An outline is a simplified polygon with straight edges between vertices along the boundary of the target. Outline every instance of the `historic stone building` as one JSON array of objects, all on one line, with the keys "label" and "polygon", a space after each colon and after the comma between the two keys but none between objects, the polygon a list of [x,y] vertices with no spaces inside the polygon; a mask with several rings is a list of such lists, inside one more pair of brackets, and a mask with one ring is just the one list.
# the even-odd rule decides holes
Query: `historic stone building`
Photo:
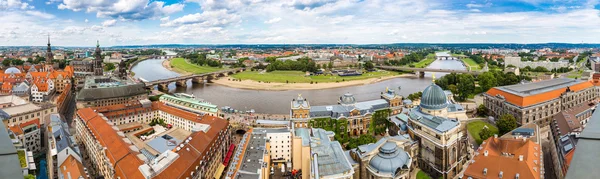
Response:
[{"label": "historic stone building", "polygon": [[419,145],[418,166],[424,171],[435,178],[441,177],[448,178],[452,178],[458,175],[463,169],[463,165],[468,161],[467,157],[467,153],[469,145],[466,133],[458,118],[447,118],[449,105],[447,94],[438,85],[432,84],[423,91],[420,105],[410,110],[408,122],[408,133]]},{"label": "historic stone building", "polygon": [[[93,76],[102,76],[103,74],[103,68],[102,64],[103,62],[101,54],[102,52],[99,45],[99,41],[98,40],[97,46],[94,53],[94,59],[92,60],[88,59],[78,60],[74,60],[70,62],[70,64],[73,68],[74,71],[75,83],[78,87],[78,88],[82,88],[84,84],[86,77]],[[120,76],[123,74],[119,73],[118,75]],[[125,77],[124,77],[120,79],[125,79]]]},{"label": "historic stone building", "polygon": [[147,99],[148,95],[144,83],[138,83],[128,80],[122,80],[115,77],[93,76],[86,78],[83,89],[78,92],[76,98],[78,108],[105,106],[128,103],[129,101],[136,100]]},{"label": "historic stone building", "polygon": [[355,171],[353,178],[364,178],[369,179],[373,178],[382,179],[410,179],[410,171],[415,168],[416,156],[418,152],[418,144],[414,142],[409,138],[405,138],[404,136],[385,136],[375,143],[362,145],[357,148],[349,150],[347,156]]},{"label": "historic stone building", "polygon": [[597,88],[589,81],[584,81],[575,79],[560,78],[556,79],[548,80],[538,82],[497,87],[491,89],[484,93],[484,105],[490,110],[490,115],[498,118],[504,114],[510,114],[514,116],[521,125],[529,123],[535,123],[544,130],[548,130],[548,125],[551,121],[553,116],[566,109],[572,108],[576,106],[596,99],[598,96]]}]

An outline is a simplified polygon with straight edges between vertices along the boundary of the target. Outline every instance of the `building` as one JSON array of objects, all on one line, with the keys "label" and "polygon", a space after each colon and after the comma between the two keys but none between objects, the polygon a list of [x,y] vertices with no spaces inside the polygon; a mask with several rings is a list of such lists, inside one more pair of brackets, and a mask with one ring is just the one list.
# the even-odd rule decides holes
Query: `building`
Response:
[{"label": "building", "polygon": [[[597,147],[600,146],[600,136],[597,135],[600,131],[600,120],[590,120],[589,122],[579,136],[577,143],[577,148],[574,152],[566,177],[568,179],[593,178],[597,178],[600,174],[600,170],[596,169],[598,168],[597,164],[600,159],[600,152]],[[600,119],[600,110],[596,110],[592,115],[591,119]]]},{"label": "building", "polygon": [[227,178],[242,179],[269,179],[271,174],[271,155],[270,151],[271,147],[270,145],[272,142],[266,137],[266,133],[259,130],[253,129],[250,134],[249,139],[245,141],[246,137],[243,138],[243,143],[247,142],[246,148],[240,149],[244,151],[242,156],[243,160],[240,161],[241,165],[232,173],[235,173],[234,176],[227,176]]},{"label": "building", "polygon": [[540,126],[543,130],[548,130],[548,126],[553,116],[563,110],[568,109],[593,100],[598,97],[598,93],[593,84],[589,81],[583,81],[575,79],[559,78],[555,79],[523,84],[519,84],[492,88],[483,94],[484,98],[484,105],[489,109],[491,116],[498,118],[504,114],[510,114],[514,116],[521,125],[529,123],[535,123]]},{"label": "building", "polygon": [[550,127],[551,131],[549,136],[550,140],[550,150],[555,173],[559,178],[564,178],[569,167],[575,150],[576,148],[578,139],[591,117],[596,107],[596,103],[590,102],[591,103],[581,105],[562,111],[554,116]]},{"label": "building", "polygon": [[448,117],[448,112],[450,105],[447,94],[438,86],[434,82],[423,91],[419,106],[412,108],[409,113],[408,128],[408,132],[413,139],[418,142],[419,148],[419,152],[418,165],[422,170],[435,178],[441,177],[448,178],[452,178],[458,175],[463,169],[463,165],[468,161],[467,152],[469,145],[466,133],[463,127],[458,119]]},{"label": "building", "polygon": [[[151,108],[151,115],[142,115],[135,111],[147,107],[142,104],[132,107],[127,104],[122,104],[92,108],[84,108],[77,111],[75,122],[78,140],[83,148],[89,155],[94,168],[91,173],[95,176],[102,176],[106,178],[182,178],[212,178],[220,176],[224,168],[223,164],[230,142],[228,121],[209,115],[200,115],[164,105],[159,102],[153,102]],[[137,133],[147,131],[142,129],[136,133],[130,133],[130,128],[117,127],[115,121],[118,116],[127,119],[133,119],[129,124],[143,123],[155,118],[163,118],[171,125],[179,129],[179,127],[192,126],[184,129],[191,129],[189,136],[184,136],[170,149],[164,150],[157,154],[148,153],[150,150],[154,150],[149,142],[140,142]],[[117,111],[113,110],[127,107],[127,110]],[[186,120],[177,124],[176,119]],[[174,117],[164,117],[167,113]]]},{"label": "building", "polygon": [[521,138],[499,138],[496,136],[487,138],[477,150],[474,157],[465,171],[463,178],[471,178],[475,179],[486,178],[518,178],[537,179],[544,178],[542,152],[541,145],[532,141],[525,137]]},{"label": "building", "polygon": [[0,96],[0,117],[5,126],[15,126],[24,123],[28,122],[35,119],[44,119],[52,113],[54,113],[58,110],[54,104],[46,103],[34,104],[27,101],[17,96],[11,95],[9,96]]},{"label": "building", "polygon": [[37,117],[36,119],[30,120],[27,122],[22,123],[15,125],[9,125],[8,128],[13,134],[15,134],[16,139],[20,140],[25,148],[29,151],[31,151],[35,153],[40,153],[42,148],[41,141],[41,136],[40,121]]},{"label": "building", "polygon": [[75,140],[75,137],[70,134],[67,123],[63,122],[59,114],[51,114],[46,129],[48,139],[47,141],[48,150],[46,154],[48,178],[68,178],[69,174],[73,178],[83,177],[84,178],[90,178],[87,174],[87,169],[82,164],[80,151]]},{"label": "building", "polygon": [[81,60],[74,60],[70,61],[70,66],[74,67],[73,68],[74,74],[74,84],[81,87],[82,88],[85,81],[85,78],[89,76],[93,76],[94,72],[94,63],[92,59],[88,58]]},{"label": "building", "polygon": [[94,55],[94,63],[93,61],[94,66],[93,67],[94,71],[93,75],[96,76],[102,76],[103,74],[103,69],[102,62],[103,62],[101,54],[102,52],[99,45],[99,41],[97,41],[97,44]]},{"label": "building", "polygon": [[[73,74],[72,67],[68,66],[63,70],[54,70],[51,68],[47,71],[42,69],[42,66],[35,66],[20,66],[23,67],[28,67],[27,73],[22,73],[25,69],[20,70],[16,67],[12,67],[5,70],[4,73],[0,73],[0,83],[2,83],[2,89],[0,93],[8,95],[13,94],[20,96],[30,96],[30,100],[37,102],[47,101],[54,92],[63,92],[66,86],[71,84]],[[36,70],[36,68],[40,68],[40,70]]]},{"label": "building", "polygon": [[521,61],[521,57],[506,57],[504,61],[504,66],[512,65],[518,68],[524,68],[528,66],[532,68],[533,69],[537,67],[543,67],[549,70],[562,68],[566,68],[570,66],[569,62],[567,61],[549,62],[551,61]]},{"label": "building", "polygon": [[201,99],[196,99],[193,95],[189,95],[184,93],[177,93],[173,95],[165,94],[160,96],[159,101],[171,106],[177,107],[185,110],[197,112],[202,115],[207,114],[214,116],[218,116],[219,112],[218,106],[210,103]]},{"label": "building", "polygon": [[504,73],[513,73],[518,76],[519,74],[520,76],[520,69],[516,67],[507,67],[504,69]]},{"label": "building", "polygon": [[362,178],[393,179],[410,179],[410,172],[416,166],[415,157],[410,156],[416,156],[418,152],[418,145],[409,138],[409,136],[393,136],[395,137],[386,136],[374,143],[362,145],[357,148],[346,151],[346,156],[353,166],[355,172],[353,177],[357,179]]},{"label": "building", "polygon": [[252,134],[261,132],[265,133],[267,138],[269,139],[270,147],[269,153],[271,154],[270,158],[273,163],[282,163],[286,164],[291,163],[291,134],[290,130],[286,128],[272,129],[265,129],[255,128]]},{"label": "building", "polygon": [[302,171],[302,179],[331,179],[335,178],[342,179],[352,179],[355,172],[351,165],[342,148],[341,144],[337,141],[332,140],[335,134],[332,132],[317,128],[296,128],[292,137],[292,163],[293,169]]},{"label": "building", "polygon": [[340,97],[337,105],[317,106],[310,106],[309,102],[300,95],[295,99],[292,100],[291,107],[290,119],[295,127],[308,127],[311,120],[318,119],[328,119],[340,121],[345,121],[341,123],[347,123],[347,126],[336,126],[347,130],[348,134],[356,136],[368,133],[369,126],[371,123],[371,118],[374,113],[380,111],[385,113],[389,113],[390,105],[385,99],[380,99],[361,102],[357,102],[353,95],[350,93],[346,93]]},{"label": "building", "polygon": [[402,95],[396,94],[395,90],[387,88],[386,91],[381,93],[381,98],[385,100],[389,103],[390,115],[394,115],[399,113],[401,112],[404,105],[403,104],[403,97]]},{"label": "building", "polygon": [[47,101],[49,100],[50,96],[54,91],[54,83],[52,80],[48,79],[49,80],[45,80],[41,79],[43,80],[37,80],[32,84],[30,94],[31,92],[30,100],[34,102],[40,102]]},{"label": "building", "polygon": [[91,76],[86,78],[84,86],[76,95],[77,108],[93,107],[114,105],[117,104],[123,104],[133,100],[147,99],[148,97],[144,83],[137,83],[130,80],[123,80],[113,77],[95,76]]}]

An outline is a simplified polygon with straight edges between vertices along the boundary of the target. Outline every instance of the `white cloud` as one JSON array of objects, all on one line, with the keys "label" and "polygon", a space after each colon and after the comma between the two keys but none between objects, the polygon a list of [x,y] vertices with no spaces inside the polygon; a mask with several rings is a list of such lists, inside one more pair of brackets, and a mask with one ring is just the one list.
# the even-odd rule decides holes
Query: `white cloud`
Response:
[{"label": "white cloud", "polygon": [[43,12],[31,10],[28,10],[24,12],[26,13],[26,14],[37,17],[45,19],[51,19],[55,18],[55,16],[51,14]]},{"label": "white cloud", "polygon": [[105,27],[111,27],[115,25],[116,25],[117,21],[116,19],[110,19],[112,20],[107,20],[102,23],[102,26]]},{"label": "white cloud", "polygon": [[194,24],[198,24],[201,26],[205,27],[226,26],[230,24],[235,23],[240,21],[240,17],[236,14],[227,13],[227,10],[220,10],[216,11],[205,11],[201,13],[189,14],[179,18],[161,23],[160,26],[167,27],[172,27],[184,25]]},{"label": "white cloud", "polygon": [[88,13],[96,13],[97,17],[108,17],[129,20],[141,20],[153,18],[178,12],[183,11],[184,4],[177,3],[175,4],[167,5],[162,1],[155,1],[151,2],[147,0],[79,0],[63,0],[58,6],[59,9],[67,9],[75,11],[84,11]]},{"label": "white cloud", "polygon": [[90,21],[87,19],[85,19],[84,22],[87,23]]},{"label": "white cloud", "polygon": [[23,10],[30,9],[34,9],[34,6],[30,5],[26,2],[22,2],[22,0],[0,0],[0,10],[20,9]]},{"label": "white cloud", "polygon": [[266,24],[271,24],[276,23],[282,20],[280,17],[276,17],[278,18],[273,18],[263,22]]}]

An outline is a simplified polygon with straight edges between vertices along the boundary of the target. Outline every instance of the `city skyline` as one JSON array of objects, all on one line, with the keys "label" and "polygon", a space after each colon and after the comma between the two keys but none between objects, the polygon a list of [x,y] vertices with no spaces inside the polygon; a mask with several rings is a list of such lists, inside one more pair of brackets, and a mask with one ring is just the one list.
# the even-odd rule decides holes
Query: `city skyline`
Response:
[{"label": "city skyline", "polygon": [[103,46],[163,44],[377,44],[400,43],[542,43],[553,42],[576,43],[600,43],[599,30],[590,27],[600,25],[600,2],[596,0],[566,1],[516,0],[498,2],[494,1],[465,1],[461,0],[448,2],[436,0],[406,1],[366,0],[314,0],[280,1],[243,0],[227,1],[197,0],[169,0],[161,1],[139,0],[134,1],[112,0],[85,1],[81,0],[46,0],[42,1],[20,0],[0,1],[0,15],[4,17],[0,21],[7,27],[0,30],[0,46],[39,46],[46,43],[46,35],[51,33],[53,45],[60,46],[94,46],[97,39],[101,41]]}]

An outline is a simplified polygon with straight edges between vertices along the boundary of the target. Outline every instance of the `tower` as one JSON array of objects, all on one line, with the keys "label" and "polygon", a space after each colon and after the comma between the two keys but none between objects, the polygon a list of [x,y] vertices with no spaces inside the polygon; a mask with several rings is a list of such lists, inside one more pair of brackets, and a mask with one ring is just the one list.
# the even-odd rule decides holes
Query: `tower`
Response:
[{"label": "tower", "polygon": [[103,61],[101,55],[101,50],[99,46],[99,41],[97,41],[97,45],[95,51],[95,58],[93,63],[94,75],[97,76],[102,76],[103,74],[103,70],[102,63]]},{"label": "tower", "polygon": [[53,54],[51,50],[50,36],[48,33],[48,40],[47,49],[46,58],[46,62],[51,64],[53,60]]}]

